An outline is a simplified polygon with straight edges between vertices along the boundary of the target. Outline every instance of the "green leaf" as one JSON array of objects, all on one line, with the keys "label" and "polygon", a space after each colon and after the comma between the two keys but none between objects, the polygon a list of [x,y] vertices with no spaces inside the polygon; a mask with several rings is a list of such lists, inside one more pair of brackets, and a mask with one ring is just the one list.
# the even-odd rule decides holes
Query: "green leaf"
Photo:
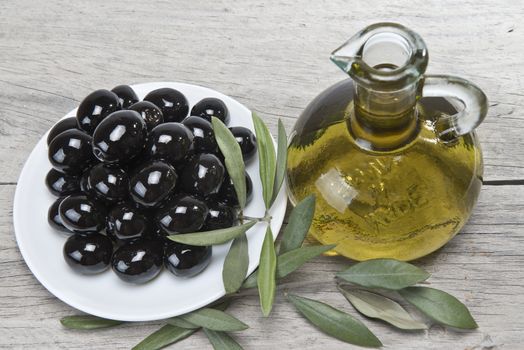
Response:
[{"label": "green leaf", "polygon": [[119,321],[101,318],[95,316],[89,315],[76,315],[74,316],[69,316],[63,317],[60,321],[63,326],[70,329],[77,329],[90,330],[95,329],[112,327],[117,326],[125,322]]},{"label": "green leaf", "polygon": [[348,314],[338,310],[324,303],[310,299],[290,294],[288,298],[292,303],[308,320],[322,331],[327,334],[338,339],[351,344],[367,347],[379,347],[383,345],[380,341],[365,325]]},{"label": "green leaf", "polygon": [[[329,250],[333,249],[336,245],[328,245],[322,246],[308,246],[299,248],[285,253],[277,257],[276,277],[277,279],[285,277],[296,270],[309,260]],[[254,288],[257,284],[257,278],[258,272],[256,271],[248,277],[242,286],[244,288]]]},{"label": "green leaf", "polygon": [[237,195],[240,208],[243,209],[246,203],[246,191],[245,168],[242,154],[240,146],[231,132],[221,120],[213,116],[212,119],[213,130],[218,145],[225,159],[225,165],[228,173],[233,183]]},{"label": "green leaf", "polygon": [[292,250],[280,255],[277,259],[277,273],[276,271],[277,278],[281,278],[285,277],[297,269],[305,263],[313,258],[334,248],[337,245],[320,245],[318,246],[311,246],[301,247],[297,249]]},{"label": "green leaf", "polygon": [[398,328],[406,330],[416,330],[427,329],[427,325],[422,322],[414,320],[408,312],[399,304],[393,300],[381,295],[361,290],[351,290],[345,289],[339,286],[339,289],[349,302],[360,312],[366,316],[372,318],[380,319]]},{"label": "green leaf", "polygon": [[203,246],[223,244],[243,234],[256,224],[256,221],[252,220],[242,225],[235,226],[228,228],[210,231],[171,235],[167,237],[173,241],[185,244],[197,246]]},{"label": "green leaf", "polygon": [[276,282],[275,278],[276,274],[276,255],[274,245],[272,232],[270,226],[268,225],[265,236],[260,256],[260,260],[257,280],[261,307],[263,315],[266,317],[270,314],[274,300],[276,288]]},{"label": "green leaf", "polygon": [[264,203],[266,206],[266,210],[270,208],[272,199],[275,180],[276,164],[276,158],[273,139],[267,127],[261,119],[253,111],[252,115],[257,141],[259,160],[259,168],[262,185]]},{"label": "green leaf", "polygon": [[336,276],[348,282],[368,288],[380,288],[393,290],[397,290],[414,285],[427,279],[431,274],[411,264],[392,259],[376,259],[357,263],[346,270],[338,273]]},{"label": "green leaf", "polygon": [[[249,328],[249,326],[232,316],[222,311],[210,308],[203,308],[175,318],[180,319],[194,325],[217,331],[241,331]],[[171,319],[167,321],[171,324]]]},{"label": "green leaf", "polygon": [[284,230],[279,249],[279,254],[281,254],[291,250],[299,248],[302,244],[308,232],[311,225],[315,209],[315,195],[311,194],[298,203],[292,211],[289,218],[288,224]]},{"label": "green leaf", "polygon": [[204,331],[210,342],[215,350],[243,350],[243,348],[230,336],[226,333],[218,332],[204,328]]},{"label": "green leaf", "polygon": [[476,329],[478,326],[466,306],[453,296],[441,290],[425,287],[411,287],[399,291],[401,296],[423,313],[432,319],[441,324],[457,328],[466,329]]},{"label": "green leaf", "polygon": [[236,292],[242,285],[246,277],[249,265],[248,242],[246,234],[242,234],[235,238],[225,259],[222,274],[223,282],[227,295]]},{"label": "green leaf", "polygon": [[185,329],[197,329],[202,327],[187,321],[183,319],[179,316],[176,317],[173,317],[169,319],[166,320],[167,323],[171,325],[179,327]]},{"label": "green leaf", "polygon": [[158,330],[151,334],[143,340],[138,344],[131,349],[134,350],[154,350],[161,349],[169,345],[177,342],[186,338],[198,330],[193,330],[180,328],[172,325],[165,325]]},{"label": "green leaf", "polygon": [[287,136],[284,125],[279,118],[278,125],[278,135],[277,146],[278,144],[277,152],[276,169],[274,186],[272,199],[271,204],[275,201],[276,197],[277,197],[285,177],[287,164]]}]

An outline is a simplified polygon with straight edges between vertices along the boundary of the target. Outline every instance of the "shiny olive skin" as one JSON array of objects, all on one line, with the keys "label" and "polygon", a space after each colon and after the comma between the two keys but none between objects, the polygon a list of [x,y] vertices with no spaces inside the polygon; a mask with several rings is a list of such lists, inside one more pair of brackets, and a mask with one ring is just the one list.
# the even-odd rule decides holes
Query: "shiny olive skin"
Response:
[{"label": "shiny olive skin", "polygon": [[229,128],[239,145],[241,149],[244,162],[246,163],[250,161],[255,157],[257,150],[257,146],[256,137],[250,129],[243,127],[238,126]]},{"label": "shiny olive skin", "polygon": [[93,134],[93,153],[102,162],[111,164],[115,163],[124,164],[130,161],[141,153],[144,148],[147,137],[147,128],[145,122],[137,111],[123,110],[113,113],[105,118],[98,126]]},{"label": "shiny olive skin", "polygon": [[217,156],[212,154],[203,153],[193,156],[192,159],[186,165],[181,173],[180,178],[181,186],[190,193],[206,197],[217,192],[222,184],[225,173],[225,168],[223,164]]},{"label": "shiny olive skin", "polygon": [[218,153],[219,148],[215,138],[213,128],[211,123],[204,119],[196,116],[191,116],[184,119],[181,123],[190,129],[194,136],[194,140],[193,140],[195,152],[200,153]]},{"label": "shiny olive skin", "polygon": [[91,135],[103,119],[112,113],[120,109],[120,105],[118,96],[112,92],[104,89],[100,89],[93,92],[86,97],[84,99],[80,104],[77,110],[77,114],[76,116],[79,128]]},{"label": "shiny olive skin", "polygon": [[141,284],[150,281],[159,274],[162,268],[164,253],[164,245],[162,241],[158,239],[140,239],[126,243],[116,250],[112,259],[112,266],[113,270],[120,279],[128,283]]},{"label": "shiny olive skin", "polygon": [[208,214],[205,221],[204,228],[205,231],[209,231],[231,227],[237,224],[238,219],[237,212],[234,208],[218,202],[207,200],[206,203],[209,209]]},{"label": "shiny olive skin", "polygon": [[208,206],[201,200],[191,196],[183,196],[181,197],[176,197],[173,201],[159,209],[156,216],[156,221],[162,230],[170,234],[185,233],[198,232],[203,226],[208,213]]},{"label": "shiny olive skin", "polygon": [[223,123],[227,125],[230,119],[229,112],[227,107],[223,101],[217,98],[204,98],[196,104],[194,106],[191,110],[191,116],[198,116],[205,119],[210,122],[211,122],[213,116],[219,118]]},{"label": "shiny olive skin", "polygon": [[193,277],[205,269],[210,264],[212,253],[212,246],[191,246],[173,242],[168,242],[165,251],[164,264],[167,269],[176,276],[183,277]]},{"label": "shiny olive skin", "polygon": [[54,138],[48,148],[48,158],[54,168],[62,172],[72,175],[79,175],[88,167],[93,163],[94,159],[91,149],[92,145],[92,137],[81,131],[74,129],[70,129],[61,133]]},{"label": "shiny olive skin", "polygon": [[70,117],[62,120],[61,120],[53,126],[49,132],[47,139],[47,144],[48,146],[55,137],[64,131],[72,129],[78,129],[78,125],[76,117]]},{"label": "shiny olive skin", "polygon": [[92,167],[88,175],[87,181],[87,191],[92,190],[97,198],[110,202],[116,202],[121,201],[127,198],[129,193],[129,179],[127,173],[120,168],[108,166],[102,163],[98,163]]},{"label": "shiny olive skin", "polygon": [[164,123],[164,120],[162,112],[156,105],[151,102],[147,101],[140,101],[130,106],[128,109],[138,112],[141,115],[145,122],[148,130],[151,130],[158,125]]},{"label": "shiny olive skin", "polygon": [[64,196],[75,193],[79,193],[81,191],[80,186],[80,178],[77,176],[71,176],[56,170],[57,169],[51,169],[47,174],[45,180],[46,185],[49,190],[53,195],[58,196]]},{"label": "shiny olive skin", "polygon": [[189,105],[185,96],[177,90],[170,88],[160,88],[150,92],[144,97],[144,101],[150,101],[162,110],[163,117],[165,122],[180,122],[187,116],[189,109]]},{"label": "shiny olive skin", "polygon": [[121,203],[112,208],[107,215],[106,228],[107,235],[114,239],[122,241],[128,241],[152,235],[153,231],[153,226],[150,220],[132,203]]},{"label": "shiny olive skin", "polygon": [[48,222],[51,227],[62,232],[69,234],[73,234],[73,232],[67,229],[63,224],[60,218],[59,213],[59,206],[65,197],[59,197],[61,198],[57,198],[49,208],[48,213]]},{"label": "shiny olive skin", "polygon": [[150,158],[163,159],[173,164],[182,161],[187,158],[193,148],[193,134],[186,126],[180,123],[170,122],[159,125],[150,132],[148,143],[146,147],[146,152]]},{"label": "shiny olive skin", "polygon": [[110,91],[114,93],[118,96],[120,107],[126,109],[130,106],[138,102],[139,100],[134,90],[128,85],[118,85]]},{"label": "shiny olive skin", "polygon": [[76,233],[91,233],[98,232],[104,228],[105,224],[105,208],[101,204],[90,199],[84,195],[72,195],[65,198],[59,205],[59,213],[60,219],[66,228]]},{"label": "shiny olive skin", "polygon": [[95,274],[105,271],[109,267],[113,250],[112,242],[108,237],[101,234],[95,233],[96,234],[84,235],[76,234],[68,238],[64,245],[63,250],[64,259],[72,269],[79,273],[88,275]]},{"label": "shiny olive skin", "polygon": [[129,187],[132,199],[137,203],[145,207],[152,207],[156,206],[162,202],[162,200],[169,196],[175,187],[178,177],[175,168],[166,162],[153,160],[144,164],[142,167],[135,170],[136,173],[131,178]]},{"label": "shiny olive skin", "polygon": [[[221,202],[230,206],[234,206],[234,207],[239,205],[238,198],[235,189],[231,180],[228,174],[226,174],[225,178],[219,191],[215,197]],[[253,194],[253,184],[249,174],[245,171],[246,191],[246,205],[251,201]]]}]

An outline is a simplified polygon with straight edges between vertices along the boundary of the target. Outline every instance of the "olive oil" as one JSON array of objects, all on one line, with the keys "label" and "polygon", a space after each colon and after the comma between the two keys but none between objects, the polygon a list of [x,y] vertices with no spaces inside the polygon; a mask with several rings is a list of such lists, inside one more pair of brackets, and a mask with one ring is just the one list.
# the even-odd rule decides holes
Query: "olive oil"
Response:
[{"label": "olive oil", "polygon": [[[458,232],[468,219],[478,196],[482,181],[482,157],[475,134],[471,133],[446,141],[439,138],[436,128],[436,120],[443,115],[456,113],[454,106],[444,98],[425,98],[415,104],[405,122],[399,123],[405,127],[389,128],[386,133],[362,127],[375,136],[368,145],[356,136],[357,131],[354,122],[359,112],[353,101],[355,88],[349,79],[332,87],[313,101],[300,118],[292,134],[288,151],[288,188],[291,201],[295,204],[311,193],[316,194],[316,211],[309,235],[324,244],[337,244],[336,253],[357,260],[388,257],[403,260],[411,260],[431,253],[446,243]],[[394,146],[382,148],[376,146],[381,138]],[[396,119],[392,116],[386,120]]]}]

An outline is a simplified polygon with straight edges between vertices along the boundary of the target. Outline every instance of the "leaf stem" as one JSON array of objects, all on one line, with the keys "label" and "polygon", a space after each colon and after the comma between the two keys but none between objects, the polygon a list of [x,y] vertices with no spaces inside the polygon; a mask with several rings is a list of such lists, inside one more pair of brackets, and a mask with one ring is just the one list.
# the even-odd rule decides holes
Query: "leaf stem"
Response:
[{"label": "leaf stem", "polygon": [[263,217],[254,217],[242,215],[239,215],[238,219],[242,221],[245,220],[261,222],[265,222],[270,223],[272,217],[267,215]]}]

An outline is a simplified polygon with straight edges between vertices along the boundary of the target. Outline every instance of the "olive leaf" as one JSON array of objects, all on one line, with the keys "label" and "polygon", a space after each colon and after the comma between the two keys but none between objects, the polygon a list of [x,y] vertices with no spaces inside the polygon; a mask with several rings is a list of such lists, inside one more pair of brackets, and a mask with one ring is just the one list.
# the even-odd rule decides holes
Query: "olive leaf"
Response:
[{"label": "olive leaf", "polygon": [[90,330],[95,329],[112,327],[117,326],[125,322],[119,321],[102,318],[90,315],[76,315],[70,316],[63,317],[60,321],[63,326],[70,329],[77,329]]},{"label": "olive leaf", "polygon": [[247,222],[244,224],[227,228],[210,231],[181,234],[176,234],[167,236],[170,240],[185,244],[197,246],[203,246],[223,244],[238,236],[242,235],[257,223],[257,221],[253,220]]},{"label": "olive leaf", "polygon": [[167,324],[169,325],[165,325],[144,339],[138,344],[131,349],[134,350],[154,350],[161,349],[171,344],[175,343],[188,337],[198,330],[194,329],[185,329],[175,326]]},{"label": "olive leaf", "polygon": [[260,256],[260,260],[257,279],[260,302],[263,315],[266,317],[270,314],[274,300],[276,288],[276,256],[273,239],[273,235],[270,227],[268,224]]},{"label": "olive leaf", "polygon": [[243,209],[246,203],[246,191],[245,168],[242,154],[240,146],[231,132],[221,120],[213,116],[212,121],[213,129],[216,140],[221,152],[224,156],[226,169],[230,177],[236,192],[240,208]]},{"label": "olive leaf", "polygon": [[203,328],[204,332],[215,350],[243,350],[243,348],[230,336],[227,333],[219,332]]},{"label": "olive leaf", "polygon": [[408,263],[392,259],[374,259],[355,264],[346,270],[338,273],[336,276],[345,281],[368,288],[380,288],[393,290],[397,290],[414,285],[427,279],[431,275],[422,269]]},{"label": "olive leaf", "polygon": [[274,185],[272,200],[270,205],[273,203],[278,195],[286,174],[287,158],[287,135],[284,126],[280,118],[278,122],[277,152],[276,169]]},{"label": "olive leaf", "polygon": [[179,317],[174,317],[167,320],[166,321],[168,324],[179,327],[185,329],[196,329],[201,328],[201,327],[197,325],[183,319]]},{"label": "olive leaf", "polygon": [[[296,270],[309,260],[321,254],[334,248],[337,245],[320,245],[318,246],[311,246],[301,247],[282,254],[277,257],[276,278],[279,279],[285,277]],[[254,288],[257,284],[257,280],[258,272],[256,271],[247,278],[242,286],[244,288]]]},{"label": "olive leaf", "polygon": [[345,297],[356,309],[367,317],[380,319],[398,328],[406,330],[416,330],[427,329],[426,323],[414,320],[408,312],[399,304],[393,300],[384,296],[366,291],[362,290],[350,290],[340,286],[338,288]]},{"label": "olive leaf", "polygon": [[242,285],[246,277],[249,265],[248,242],[247,237],[244,233],[234,239],[230,249],[225,259],[222,272],[223,283],[226,293],[229,294],[236,292]]},{"label": "olive leaf", "polygon": [[279,254],[298,248],[302,245],[305,238],[310,228],[312,222],[315,209],[315,195],[311,194],[306,197],[295,206],[290,215],[287,226],[285,228],[281,240],[279,250]]},{"label": "olive leaf", "polygon": [[399,291],[400,295],[411,304],[423,313],[440,324],[462,329],[476,329],[478,326],[466,306],[453,296],[443,291],[437,289],[426,287],[410,287]]},{"label": "olive leaf", "polygon": [[348,343],[366,347],[381,347],[382,343],[365,325],[348,314],[338,310],[324,303],[295,295],[289,294],[288,298],[297,309],[301,313],[313,324],[326,334]]},{"label": "olive leaf", "polygon": [[[203,308],[187,314],[179,316],[174,319],[180,319],[194,325],[216,331],[241,331],[249,328],[249,326],[232,316],[223,311],[210,308]],[[173,319],[169,319],[167,321],[170,325]]]},{"label": "olive leaf", "polygon": [[276,158],[273,140],[271,134],[262,120],[253,111],[252,118],[254,124],[257,141],[259,161],[259,168],[262,186],[264,202],[267,210],[270,208],[272,200],[275,180],[276,164]]}]

